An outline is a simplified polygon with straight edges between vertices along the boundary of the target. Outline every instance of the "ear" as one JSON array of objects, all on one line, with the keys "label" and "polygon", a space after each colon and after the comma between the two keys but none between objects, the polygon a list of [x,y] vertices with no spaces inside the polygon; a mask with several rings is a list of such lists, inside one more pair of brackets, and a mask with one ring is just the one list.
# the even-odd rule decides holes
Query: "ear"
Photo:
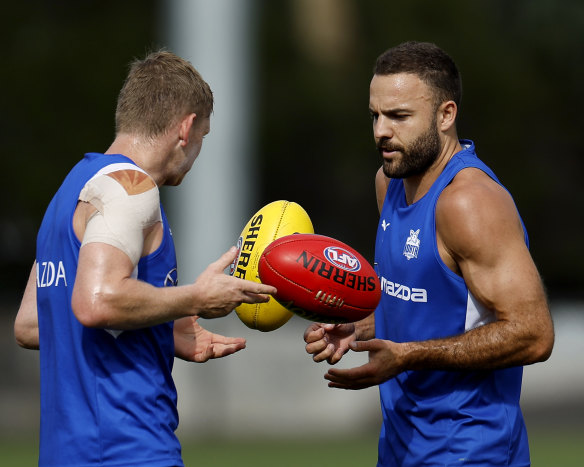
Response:
[{"label": "ear", "polygon": [[191,113],[183,118],[179,125],[179,135],[178,133],[179,140],[179,144],[184,147],[188,144],[191,131],[197,117],[196,113]]},{"label": "ear", "polygon": [[438,109],[438,121],[439,127],[441,131],[445,132],[449,130],[455,126],[455,124],[457,113],[457,104],[453,101],[446,101],[441,104]]}]

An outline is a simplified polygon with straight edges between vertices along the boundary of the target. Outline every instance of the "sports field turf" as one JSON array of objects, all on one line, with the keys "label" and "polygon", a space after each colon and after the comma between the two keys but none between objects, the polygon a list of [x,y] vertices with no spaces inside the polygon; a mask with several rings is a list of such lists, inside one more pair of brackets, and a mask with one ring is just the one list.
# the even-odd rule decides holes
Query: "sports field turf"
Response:
[{"label": "sports field turf", "polygon": [[[253,441],[208,441],[197,443],[184,442],[183,456],[186,466],[223,467],[229,466],[248,467],[293,467],[302,466],[337,467],[374,466],[376,459],[376,441],[375,436],[365,439],[341,439],[334,441],[328,440],[320,442],[316,440],[267,440],[263,442]],[[584,431],[555,430],[551,432],[536,431],[530,434],[531,442],[532,467],[579,467],[583,465],[584,453]],[[36,465],[38,445],[34,442],[2,440],[0,442],[0,465],[8,467],[28,467]]]}]

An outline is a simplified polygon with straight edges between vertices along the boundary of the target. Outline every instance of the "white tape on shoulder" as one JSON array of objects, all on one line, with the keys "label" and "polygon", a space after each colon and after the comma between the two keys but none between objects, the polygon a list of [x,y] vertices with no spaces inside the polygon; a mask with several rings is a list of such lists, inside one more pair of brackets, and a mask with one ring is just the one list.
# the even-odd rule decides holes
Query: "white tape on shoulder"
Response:
[{"label": "white tape on shoulder", "polygon": [[155,186],[141,193],[130,195],[118,181],[110,176],[99,174],[89,180],[79,195],[79,200],[92,204],[98,210],[88,221],[83,239],[82,245],[94,242],[99,242],[109,244],[121,250],[129,256],[133,264],[137,264],[142,254],[144,239],[144,230],[161,220],[160,204],[158,188]]},{"label": "white tape on shoulder", "polygon": [[139,167],[131,163],[123,162],[116,163],[110,164],[104,167],[97,172],[94,177],[104,174],[108,174],[114,172],[126,170],[134,171],[143,173],[147,175],[145,171]]}]

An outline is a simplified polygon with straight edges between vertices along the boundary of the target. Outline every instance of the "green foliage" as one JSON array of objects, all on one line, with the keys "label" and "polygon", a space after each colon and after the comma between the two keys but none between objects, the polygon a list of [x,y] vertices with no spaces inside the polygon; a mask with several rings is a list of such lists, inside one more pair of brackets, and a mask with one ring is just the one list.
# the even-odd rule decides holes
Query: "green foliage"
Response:
[{"label": "green foliage", "polygon": [[[584,102],[584,49],[581,38],[584,27],[584,4],[578,0],[492,0],[432,2],[420,0],[399,3],[370,0],[336,0],[330,10],[302,10],[329,2],[270,1],[256,0],[257,97],[258,161],[264,176],[258,205],[280,198],[299,202],[310,213],[318,232],[340,238],[371,259],[377,218],[372,179],[380,161],[375,150],[367,110],[369,81],[374,59],[387,48],[405,40],[435,41],[454,57],[463,75],[464,94],[459,121],[459,135],[476,140],[479,156],[490,165],[513,194],[530,234],[532,252],[552,295],[567,294],[582,298],[584,249],[572,246],[576,240],[564,234],[584,229],[584,216],[580,215],[584,191],[579,175],[584,172],[584,156],[579,140]],[[0,259],[3,265],[0,291],[18,297],[34,254],[34,237],[44,209],[66,172],[85,152],[106,150],[114,135],[115,100],[130,60],[164,44],[164,2],[153,0],[85,0],[7,2],[3,10],[4,26],[0,31],[4,52],[0,85],[4,91],[0,111],[0,134],[5,175],[0,191],[3,205],[0,217]],[[337,28],[323,28],[328,22]]]},{"label": "green foliage", "polygon": [[0,76],[0,85],[5,91],[0,129],[3,143],[2,151],[4,167],[12,176],[3,179],[1,194],[18,199],[18,204],[10,204],[2,215],[19,213],[23,211],[36,216],[46,207],[54,191],[68,170],[85,152],[106,150],[113,138],[114,116],[117,94],[123,82],[129,60],[141,55],[153,45],[155,31],[154,0],[111,1],[7,2],[3,12],[5,25],[0,32],[5,49],[3,56],[3,72]]},{"label": "green foliage", "polygon": [[579,177],[584,171],[584,154],[579,140],[584,102],[584,47],[581,39],[584,26],[584,5],[581,1],[529,0],[493,0],[432,2],[417,0],[401,3],[366,0],[339,0],[335,5],[350,16],[341,33],[351,41],[340,41],[343,61],[328,61],[317,39],[307,46],[307,31],[297,25],[303,21],[297,7],[300,2],[263,2],[261,28],[262,85],[259,93],[263,117],[260,128],[264,171],[279,176],[269,178],[263,188],[264,200],[287,197],[301,203],[313,217],[317,231],[340,238],[371,258],[377,218],[372,180],[379,163],[367,115],[368,87],[374,60],[384,50],[408,39],[435,42],[452,55],[462,72],[464,93],[458,124],[459,136],[475,140],[479,157],[492,167],[513,195],[530,234],[532,252],[552,296],[570,295],[582,297],[584,250],[563,234],[584,229],[584,217],[579,206],[584,200],[584,188]]},{"label": "green foliage", "polygon": [[0,30],[0,38],[4,48],[2,57],[0,123],[1,157],[4,175],[0,189],[2,204],[0,215],[0,295],[10,302],[20,300],[34,257],[36,232],[48,203],[67,172],[86,152],[106,150],[114,137],[114,116],[117,94],[123,82],[129,61],[155,46],[156,21],[155,0],[95,1],[34,1],[8,2],[3,6],[3,26]]}]

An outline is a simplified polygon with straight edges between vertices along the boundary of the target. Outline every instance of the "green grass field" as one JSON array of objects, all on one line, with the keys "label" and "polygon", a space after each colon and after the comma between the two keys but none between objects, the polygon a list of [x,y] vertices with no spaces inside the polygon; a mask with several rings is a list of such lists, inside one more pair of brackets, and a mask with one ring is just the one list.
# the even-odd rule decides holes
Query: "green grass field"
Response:
[{"label": "green grass field", "polygon": [[[183,455],[186,466],[221,467],[231,466],[246,467],[295,467],[299,466],[338,467],[374,466],[376,462],[376,440],[373,436],[367,439],[341,439],[334,441],[329,440],[320,442],[316,440],[268,440],[262,443],[255,441],[208,441],[197,443],[184,442]],[[584,431],[558,431],[548,432],[538,431],[531,434],[532,467],[581,467],[584,459]],[[34,442],[4,440],[0,440],[0,465],[8,467],[28,467],[36,465],[38,445]]]}]

